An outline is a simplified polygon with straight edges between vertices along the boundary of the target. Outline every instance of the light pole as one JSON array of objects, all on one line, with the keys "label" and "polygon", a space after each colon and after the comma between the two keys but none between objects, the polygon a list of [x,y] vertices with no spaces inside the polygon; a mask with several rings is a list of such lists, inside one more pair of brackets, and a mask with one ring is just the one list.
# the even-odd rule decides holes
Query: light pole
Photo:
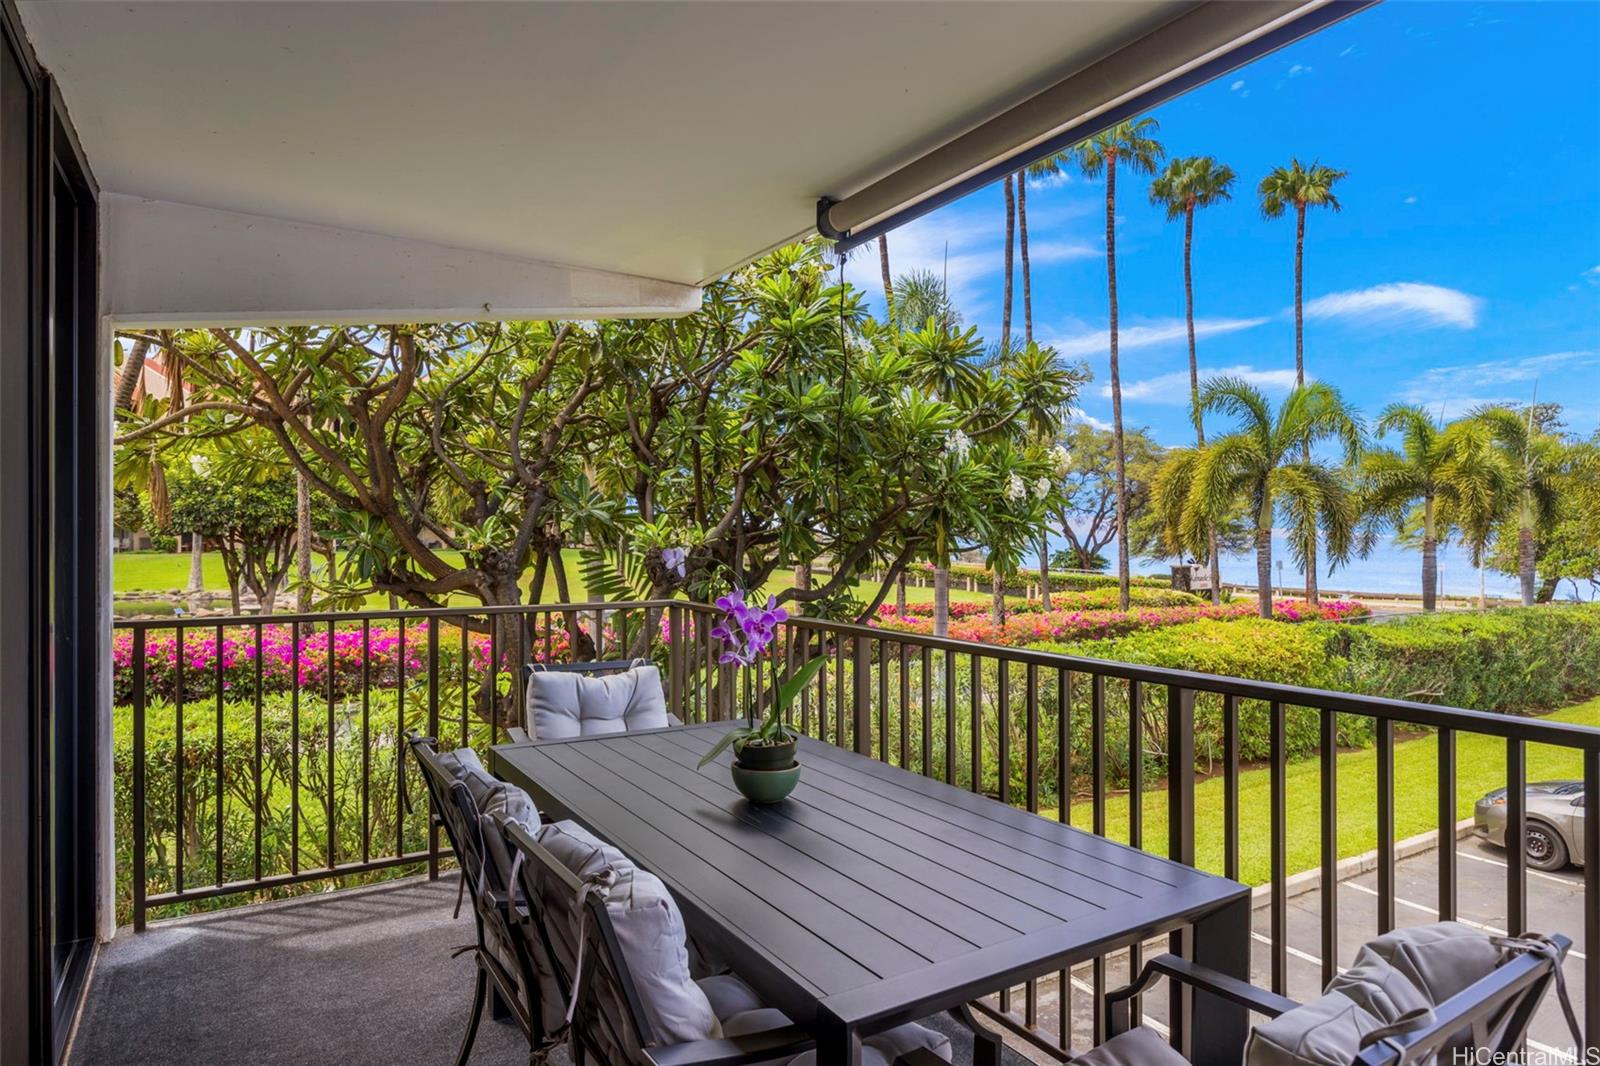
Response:
[{"label": "light pole", "polygon": [[1276,560],[1277,572],[1277,588],[1274,589],[1273,594],[1275,596],[1280,594],[1279,590],[1283,588],[1283,559]]}]

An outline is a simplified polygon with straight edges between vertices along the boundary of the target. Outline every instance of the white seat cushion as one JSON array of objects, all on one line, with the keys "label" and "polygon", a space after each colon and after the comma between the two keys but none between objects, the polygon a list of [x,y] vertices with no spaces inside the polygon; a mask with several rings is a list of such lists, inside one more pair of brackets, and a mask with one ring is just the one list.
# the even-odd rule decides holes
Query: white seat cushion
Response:
[{"label": "white seat cushion", "polygon": [[[734,1037],[772,1030],[790,1024],[790,1019],[779,1010],[765,1006],[759,997],[743,980],[730,973],[703,978],[699,982],[719,1020],[724,1037]],[[951,1061],[953,1053],[950,1041],[944,1034],[922,1025],[910,1023],[867,1038],[863,1043],[863,1066],[886,1066],[900,1055],[917,1048],[929,1050],[946,1061]],[[807,1052],[793,1058],[773,1060],[760,1066],[815,1066],[815,1052]]]},{"label": "white seat cushion", "polygon": [[1384,1024],[1349,997],[1339,992],[1331,992],[1254,1028],[1246,1044],[1245,1066],[1350,1066],[1360,1051],[1362,1038]]},{"label": "white seat cushion", "polygon": [[576,673],[534,669],[527,680],[527,726],[531,740],[540,741],[668,727],[669,721],[659,670],[653,665],[642,665],[616,673],[592,677]]},{"label": "white seat cushion", "polygon": [[[917,1023],[908,1023],[868,1037],[862,1043],[861,1066],[891,1066],[898,1056],[917,1049],[927,1050],[948,1063],[953,1059],[953,1049],[949,1038],[936,1030]],[[787,1066],[818,1066],[817,1051],[811,1050],[789,1059]]]},{"label": "white seat cushion", "polygon": [[1119,1035],[1074,1059],[1075,1066],[1189,1066],[1187,1060],[1151,1029],[1140,1026]]}]

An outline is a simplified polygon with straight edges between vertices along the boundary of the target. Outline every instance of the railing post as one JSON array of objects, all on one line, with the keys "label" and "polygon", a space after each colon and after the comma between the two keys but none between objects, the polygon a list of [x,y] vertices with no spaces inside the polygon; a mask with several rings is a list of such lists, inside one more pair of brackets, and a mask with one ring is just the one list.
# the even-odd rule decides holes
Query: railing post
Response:
[{"label": "railing post", "polygon": [[670,696],[672,712],[683,722],[691,721],[685,706],[683,677],[685,657],[683,643],[685,626],[682,608],[674,606],[668,609],[669,644],[668,661]]},{"label": "railing post", "polygon": [[148,844],[148,833],[146,803],[146,632],[135,627],[132,663],[133,675],[133,756],[132,807],[134,840],[132,881],[133,899],[133,924],[136,932],[143,931],[146,925],[146,852]]},{"label": "railing post", "polygon": [[852,712],[854,736],[852,749],[859,754],[870,755],[872,743],[872,721],[870,673],[870,644],[858,634],[853,639],[853,707]]},{"label": "railing post", "polygon": [[[1168,857],[1192,867],[1195,863],[1195,787],[1194,692],[1176,685],[1168,685],[1167,691]],[[1169,1014],[1172,1046],[1186,1052],[1192,1027],[1192,999],[1188,986],[1181,982],[1169,981]],[[1181,929],[1170,934],[1169,951],[1188,958],[1192,952],[1192,937]]]},{"label": "railing post", "polygon": [[[428,616],[427,659],[429,673],[428,690],[428,735],[437,738],[440,731],[438,676],[437,672],[439,643],[437,618]],[[437,880],[440,854],[437,819],[439,815],[430,808],[428,839],[428,871],[430,880]]]}]

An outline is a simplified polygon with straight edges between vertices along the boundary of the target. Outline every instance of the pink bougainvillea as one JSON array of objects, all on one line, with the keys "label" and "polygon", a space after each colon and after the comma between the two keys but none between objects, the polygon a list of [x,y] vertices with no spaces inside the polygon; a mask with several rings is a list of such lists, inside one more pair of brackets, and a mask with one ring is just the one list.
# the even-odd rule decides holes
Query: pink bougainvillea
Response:
[{"label": "pink bougainvillea", "polygon": [[[1238,602],[1219,606],[1204,605],[1137,608],[1129,611],[1098,609],[1029,610],[1011,613],[1002,626],[996,626],[987,615],[987,608],[979,604],[953,605],[948,635],[954,639],[1012,646],[1116,637],[1138,630],[1209,619],[1235,619],[1255,616],[1258,610],[1253,602]],[[1301,600],[1283,600],[1274,602],[1274,617],[1287,623],[1311,619],[1336,620],[1366,615],[1369,609],[1357,601],[1333,600],[1312,606]],[[932,633],[931,607],[916,604],[903,617],[890,606],[872,623],[886,629],[925,634]]]},{"label": "pink bougainvillea", "polygon": [[[263,693],[285,692],[295,688],[326,693],[331,679],[335,697],[361,691],[364,682],[378,688],[395,687],[403,674],[409,679],[425,674],[428,646],[427,627],[421,623],[408,626],[403,636],[398,625],[373,625],[365,632],[357,625],[301,625],[297,639],[291,625],[263,624],[258,646],[255,627],[224,627],[219,643],[217,629],[197,626],[184,630],[181,652],[175,630],[163,629],[145,631],[146,698],[172,699],[178,694],[181,661],[185,697],[214,693],[219,664],[223,689],[254,693],[258,660]],[[123,629],[113,639],[114,699],[119,703],[130,702],[134,688],[135,633]],[[532,658],[536,661],[565,661],[571,640],[565,627],[549,630],[538,629],[532,636]],[[469,633],[467,640],[469,668],[478,675],[488,668],[492,649],[488,635]],[[453,628],[440,633],[440,656],[452,672],[458,671],[461,652],[460,631]]]}]

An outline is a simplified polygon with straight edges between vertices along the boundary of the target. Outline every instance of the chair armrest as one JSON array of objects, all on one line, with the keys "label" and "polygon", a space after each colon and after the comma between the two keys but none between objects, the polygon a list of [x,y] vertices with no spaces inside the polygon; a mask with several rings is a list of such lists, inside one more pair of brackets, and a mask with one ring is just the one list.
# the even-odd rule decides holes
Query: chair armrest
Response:
[{"label": "chair armrest", "polygon": [[740,1066],[791,1057],[812,1049],[816,1040],[806,1028],[792,1024],[741,1036],[695,1041],[664,1047],[646,1049],[646,1055],[655,1066]]},{"label": "chair armrest", "polygon": [[481,898],[493,908],[506,913],[516,919],[527,919],[531,913],[525,903],[513,899],[510,894],[502,890],[485,888]]},{"label": "chair armrest", "polygon": [[508,726],[506,730],[509,741],[513,743],[523,743],[527,742],[531,739],[525,729],[515,726]]},{"label": "chair armrest", "polygon": [[670,726],[682,726],[684,723],[677,715],[671,712],[667,712],[667,718]]},{"label": "chair armrest", "polygon": [[1163,954],[1148,960],[1136,982],[1106,994],[1105,999],[1109,1035],[1116,1035],[1128,1029],[1129,1001],[1149,987],[1158,977],[1163,976],[1209,993],[1269,1017],[1274,1018],[1299,1006],[1298,1002],[1171,954]]}]

